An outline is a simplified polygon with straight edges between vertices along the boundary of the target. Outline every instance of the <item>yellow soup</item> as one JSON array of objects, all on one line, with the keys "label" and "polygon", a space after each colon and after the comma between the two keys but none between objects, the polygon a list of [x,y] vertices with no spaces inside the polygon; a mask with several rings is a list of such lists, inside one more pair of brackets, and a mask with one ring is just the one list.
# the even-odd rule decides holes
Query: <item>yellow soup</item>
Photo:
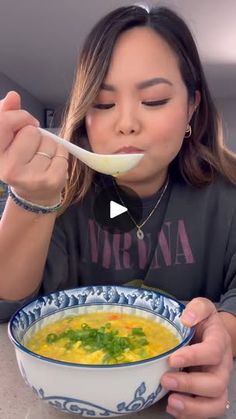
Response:
[{"label": "yellow soup", "polygon": [[85,364],[114,364],[134,362],[156,356],[167,351],[176,346],[179,342],[179,338],[168,328],[164,325],[155,321],[139,316],[122,313],[104,312],[96,312],[75,316],[71,316],[47,325],[33,335],[26,344],[27,348],[36,353],[54,359],[69,362]]}]

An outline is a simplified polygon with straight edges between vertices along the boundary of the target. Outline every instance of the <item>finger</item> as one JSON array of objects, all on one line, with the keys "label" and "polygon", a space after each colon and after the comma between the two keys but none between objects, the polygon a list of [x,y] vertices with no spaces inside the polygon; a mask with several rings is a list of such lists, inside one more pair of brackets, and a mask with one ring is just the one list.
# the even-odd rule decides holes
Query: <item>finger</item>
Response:
[{"label": "finger", "polygon": [[224,342],[217,341],[217,337],[220,336],[221,339],[223,335],[221,333],[217,333],[214,338],[209,336],[209,340],[183,348],[179,349],[176,353],[170,356],[169,361],[169,366],[176,368],[184,368],[192,366],[215,365],[219,364],[220,361],[225,350],[225,346]]},{"label": "finger", "polygon": [[50,167],[48,168],[48,172],[54,174],[54,178],[56,173],[57,175],[57,179],[62,178],[63,182],[63,186],[64,186],[67,178],[68,164],[68,158],[62,154],[59,154],[59,152],[57,152],[53,159],[52,159]]},{"label": "finger", "polygon": [[0,152],[5,152],[7,148],[11,145],[15,138],[16,133],[22,129],[27,126],[39,126],[39,122],[31,114],[24,110],[20,110],[16,111],[10,111],[3,113],[0,112]]},{"label": "finger", "polygon": [[162,377],[161,382],[164,388],[177,392],[186,393],[207,397],[220,397],[225,390],[228,384],[229,378],[229,374],[222,370],[215,373],[214,371],[202,372],[185,372],[167,373]]},{"label": "finger", "polygon": [[0,107],[0,111],[17,110],[21,109],[21,99],[20,95],[16,92],[15,91],[12,91],[8,92],[4,99],[1,100]]},{"label": "finger", "polygon": [[1,125],[1,133],[4,129],[3,125],[5,125],[8,130],[10,129],[15,132],[19,130],[26,125],[30,125],[39,126],[39,121],[31,114],[28,111],[24,110],[11,110],[5,113],[0,113]]},{"label": "finger", "polygon": [[43,205],[53,205],[57,202],[61,192],[65,185],[67,178],[68,162],[64,159],[56,159],[54,158],[48,163],[46,158],[40,161],[40,156],[37,155],[38,159],[34,158],[29,162],[24,165],[17,165],[17,167],[9,171],[9,178],[7,183],[14,187],[19,195],[33,202],[38,202]]},{"label": "finger", "polygon": [[167,412],[179,418],[193,418],[197,417],[202,418],[216,417],[220,416],[224,414],[226,410],[227,398],[228,394],[226,390],[221,396],[217,398],[197,397],[190,397],[190,396],[173,393],[169,396],[168,401]]},{"label": "finger", "polygon": [[20,159],[22,164],[27,164],[33,160],[36,169],[37,167],[47,169],[51,163],[53,158],[57,155],[63,158],[67,165],[67,153],[63,149],[65,147],[59,146],[52,140],[47,136],[43,135],[40,130],[35,127],[27,125],[23,128],[16,134],[14,142],[8,152],[8,156],[11,163],[14,167]]},{"label": "finger", "polygon": [[[21,180],[22,184],[28,183],[28,190],[34,192],[38,190],[44,191],[40,196],[45,202],[50,202],[51,197],[60,194],[62,190],[65,186],[67,178],[68,164],[67,160],[63,158],[52,158],[49,165],[46,169],[35,167],[35,158],[32,162],[32,164],[27,165],[26,169],[22,175]],[[31,174],[30,185],[29,184],[29,174]]]},{"label": "finger", "polygon": [[217,365],[221,362],[223,354],[231,351],[230,339],[223,326],[218,314],[211,316],[206,323],[201,324],[196,327],[196,334],[198,334],[198,329],[200,329],[198,340],[201,343],[197,343],[181,348],[169,357],[169,363],[171,367],[175,367],[182,368],[192,366],[213,365]]},{"label": "finger", "polygon": [[26,125],[21,129],[18,132],[15,136],[14,140],[12,144],[9,148],[7,152],[7,156],[12,167],[16,166],[20,162],[23,164],[29,163],[39,148],[42,140],[41,135],[39,131],[36,127],[30,125]]},{"label": "finger", "polygon": [[187,304],[185,309],[181,317],[181,320],[184,325],[188,327],[191,327],[195,325],[203,320],[207,319],[209,316],[217,312],[215,305],[209,300],[208,299],[199,297],[192,300]]},{"label": "finger", "polygon": [[[56,143],[48,136],[43,134],[39,129],[38,131],[41,136],[42,140],[39,148],[36,153],[36,157],[38,154],[41,158],[44,157],[51,156],[51,163],[54,158],[62,159],[65,161],[64,166],[66,163],[66,167],[68,167],[68,153],[66,149],[63,146]],[[39,153],[43,153],[41,155],[41,157]]]},{"label": "finger", "polygon": [[63,146],[58,146],[57,151],[54,157],[57,158],[64,158],[67,162],[69,159],[69,154]]},{"label": "finger", "polygon": [[[41,144],[43,141],[40,131],[35,127],[27,125],[16,134],[14,140],[5,152],[5,154],[1,169],[6,183],[13,186],[19,186],[23,181],[27,182],[27,178],[30,179],[33,170],[33,178],[37,173],[41,174],[46,170],[51,163],[50,159],[44,157],[40,155],[36,155],[37,150],[40,149]],[[54,155],[56,150],[56,146],[51,140],[46,140],[45,153],[48,147],[48,154]],[[34,158],[34,165],[29,165]],[[51,152],[49,147],[52,147]]]}]

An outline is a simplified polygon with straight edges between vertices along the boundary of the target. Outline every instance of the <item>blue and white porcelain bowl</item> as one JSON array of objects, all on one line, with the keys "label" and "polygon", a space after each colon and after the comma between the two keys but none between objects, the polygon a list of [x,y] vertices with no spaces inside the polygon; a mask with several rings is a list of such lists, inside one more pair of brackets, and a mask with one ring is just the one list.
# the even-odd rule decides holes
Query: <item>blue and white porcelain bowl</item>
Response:
[{"label": "blue and white porcelain bowl", "polygon": [[[170,368],[167,362],[168,357],[179,348],[188,344],[193,336],[194,330],[183,326],[180,320],[184,305],[171,297],[149,290],[128,287],[108,286],[90,286],[56,292],[36,299],[23,307],[14,314],[9,323],[8,334],[15,348],[18,365],[21,373],[25,381],[41,399],[64,412],[78,414],[87,417],[119,416],[139,411],[152,405],[166,394],[160,383],[161,376]],[[165,323],[180,339],[180,344],[171,350],[160,355],[152,358],[128,364],[110,365],[84,365],[58,361],[35,354],[25,347],[25,341],[36,331],[47,324],[73,314],[79,314],[97,310],[133,313]]]}]

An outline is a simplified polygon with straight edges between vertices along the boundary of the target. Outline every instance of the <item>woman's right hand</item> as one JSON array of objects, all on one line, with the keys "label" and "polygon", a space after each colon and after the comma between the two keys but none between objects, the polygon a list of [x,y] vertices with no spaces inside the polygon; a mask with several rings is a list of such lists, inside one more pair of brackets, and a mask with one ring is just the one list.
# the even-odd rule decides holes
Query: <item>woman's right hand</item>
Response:
[{"label": "woman's right hand", "polygon": [[[67,159],[67,153],[63,146],[58,145],[46,135],[42,135],[38,129],[39,123],[31,114],[26,111],[21,109],[21,100],[19,95],[15,92],[9,92],[6,96],[0,103],[0,179],[14,188],[18,195],[36,204],[49,206],[58,203],[60,198],[60,194],[66,182],[68,165]],[[48,154],[51,158],[41,154],[36,153],[41,152]]]}]

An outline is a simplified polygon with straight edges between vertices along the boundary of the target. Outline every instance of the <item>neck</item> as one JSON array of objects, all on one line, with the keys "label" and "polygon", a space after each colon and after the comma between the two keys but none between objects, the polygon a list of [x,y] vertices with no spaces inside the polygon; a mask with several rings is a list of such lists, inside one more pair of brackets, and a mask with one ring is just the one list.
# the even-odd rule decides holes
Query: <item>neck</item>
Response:
[{"label": "neck", "polygon": [[119,177],[115,179],[116,183],[121,187],[124,186],[131,189],[132,190],[141,198],[145,198],[155,194],[165,183],[167,181],[167,177],[168,175],[167,170],[165,170],[157,175],[156,177],[148,178],[141,181],[130,180],[126,180],[125,177]]}]

